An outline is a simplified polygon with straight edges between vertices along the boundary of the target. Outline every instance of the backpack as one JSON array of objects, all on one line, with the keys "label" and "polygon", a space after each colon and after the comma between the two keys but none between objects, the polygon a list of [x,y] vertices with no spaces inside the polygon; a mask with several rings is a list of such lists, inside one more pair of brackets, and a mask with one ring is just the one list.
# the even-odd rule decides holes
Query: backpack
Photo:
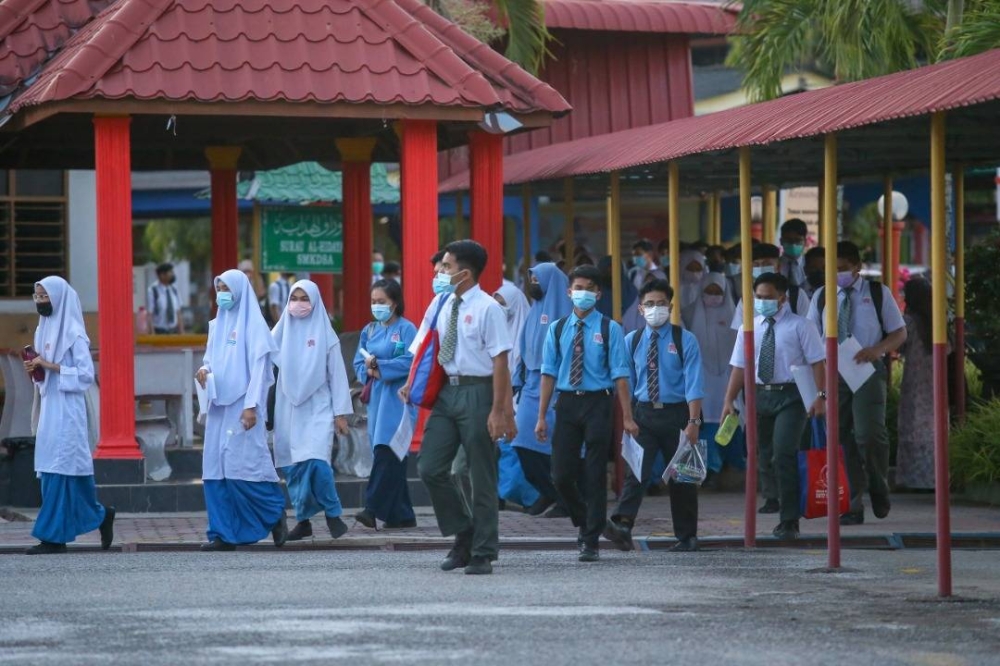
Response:
[{"label": "backpack", "polygon": [[[683,329],[679,326],[671,324],[673,343],[677,352],[678,358],[682,366],[684,365],[684,356],[682,340]],[[634,360],[635,353],[638,347],[641,336],[641,331],[636,331],[631,342],[630,357]]]},{"label": "backpack", "polygon": [[[609,343],[610,331],[610,319],[602,314],[601,329],[602,341],[605,354],[605,363],[610,375],[611,368],[610,359],[610,347]],[[555,343],[557,356],[561,358],[561,337],[569,316],[559,319],[555,324]]]},{"label": "backpack", "polygon": [[[881,332],[883,341],[888,335],[885,329],[882,312],[883,298],[884,296],[881,282],[876,280],[869,280],[869,282],[872,304],[875,310]],[[823,314],[826,302],[825,287],[821,287],[817,290],[818,296],[817,307],[821,323],[823,321]]]}]

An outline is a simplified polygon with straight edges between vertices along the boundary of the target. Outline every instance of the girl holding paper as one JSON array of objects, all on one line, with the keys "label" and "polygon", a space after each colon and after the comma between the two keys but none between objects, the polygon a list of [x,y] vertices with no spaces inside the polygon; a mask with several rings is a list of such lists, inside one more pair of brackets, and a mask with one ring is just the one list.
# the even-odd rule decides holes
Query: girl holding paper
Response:
[{"label": "girl holding paper", "polygon": [[210,323],[204,363],[195,376],[203,388],[214,383],[214,394],[210,393],[204,440],[203,479],[208,519],[208,542],[201,547],[205,551],[231,551],[239,544],[255,543],[271,532],[275,546],[281,547],[289,536],[285,520],[285,502],[268,446],[264,424],[267,395],[273,380],[271,355],[278,350],[262,315],[247,275],[238,270],[228,270],[216,279],[218,314]]},{"label": "girl holding paper", "polygon": [[401,287],[393,279],[376,281],[371,288],[371,309],[375,321],[362,330],[354,363],[357,379],[362,383],[372,382],[368,407],[368,435],[374,450],[374,460],[366,492],[365,508],[354,517],[358,522],[370,528],[376,528],[376,519],[383,521],[386,528],[403,528],[417,526],[407,486],[407,455],[397,455],[390,446],[398,433],[412,432],[416,421],[416,408],[404,403],[397,393],[406,381],[413,359],[409,348],[417,333],[413,323],[403,317],[404,305]]},{"label": "girl holding paper", "polygon": [[323,510],[331,537],[338,538],[349,530],[341,518],[342,508],[336,488],[331,463],[334,428],[344,436],[348,431],[346,416],[353,413],[349,384],[339,338],[332,328],[317,285],[309,280],[300,280],[291,286],[287,303],[271,335],[279,349],[273,361],[279,368],[274,419],[274,447],[275,463],[285,474],[288,489],[298,522],[289,534],[288,540],[299,540],[313,535],[311,517]]}]

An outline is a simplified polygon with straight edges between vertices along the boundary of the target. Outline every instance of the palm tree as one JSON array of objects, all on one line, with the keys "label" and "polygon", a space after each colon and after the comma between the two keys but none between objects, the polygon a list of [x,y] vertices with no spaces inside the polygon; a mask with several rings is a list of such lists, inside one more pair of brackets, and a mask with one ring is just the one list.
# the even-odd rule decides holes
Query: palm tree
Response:
[{"label": "palm tree", "polygon": [[807,67],[831,73],[838,82],[852,81],[916,67],[920,63],[970,55],[1000,46],[1000,0],[785,0],[745,0],[740,10],[728,64],[745,69],[744,86],[754,102],[782,95],[780,82],[786,71]]},{"label": "palm tree", "polygon": [[545,59],[550,54],[547,45],[551,37],[545,25],[543,0],[425,0],[431,8],[453,21],[465,30],[485,43],[493,43],[506,36],[506,57],[536,75]]}]

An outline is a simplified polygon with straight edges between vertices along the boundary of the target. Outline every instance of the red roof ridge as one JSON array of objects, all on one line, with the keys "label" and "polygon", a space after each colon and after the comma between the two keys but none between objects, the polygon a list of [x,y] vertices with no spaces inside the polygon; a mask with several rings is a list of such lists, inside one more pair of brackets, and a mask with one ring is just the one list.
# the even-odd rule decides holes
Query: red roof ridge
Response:
[{"label": "red roof ridge", "polygon": [[27,19],[44,4],[48,0],[6,0],[0,4],[0,39],[4,39],[12,33]]}]

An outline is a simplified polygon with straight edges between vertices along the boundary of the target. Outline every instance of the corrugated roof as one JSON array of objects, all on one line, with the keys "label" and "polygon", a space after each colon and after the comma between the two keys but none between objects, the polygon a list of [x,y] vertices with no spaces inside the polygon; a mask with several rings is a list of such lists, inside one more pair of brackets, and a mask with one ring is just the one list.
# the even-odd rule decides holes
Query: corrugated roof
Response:
[{"label": "corrugated roof", "polygon": [[666,0],[544,0],[546,24],[548,28],[554,28],[624,32],[643,32],[697,34],[729,34],[734,30],[738,6],[693,2],[674,2]]},{"label": "corrugated roof", "polygon": [[[561,115],[570,107],[558,93],[450,24],[415,0],[118,0],[63,45],[62,51],[45,66],[37,81],[11,103],[10,111],[55,101],[94,98],[214,102],[259,101],[397,104],[484,108],[501,107],[515,113],[548,112]],[[43,0],[50,5],[64,0]]]},{"label": "corrugated roof", "polygon": [[[978,55],[871,79],[798,94],[703,116],[690,118],[588,138],[512,155],[504,160],[505,183],[512,184],[607,172],[669,161],[687,156],[748,146],[759,146],[832,133],[894,120],[979,104],[1000,98],[1000,48]],[[441,191],[468,189],[468,172],[454,176],[441,184]],[[993,134],[993,127],[981,127],[979,142],[986,138],[983,133]]]},{"label": "corrugated roof", "polygon": [[[341,171],[332,171],[315,162],[304,162],[277,169],[256,172],[253,179],[239,182],[237,186],[237,196],[241,199],[262,202],[275,202],[295,204],[308,204],[320,202],[341,202],[343,195],[343,175]],[[371,203],[376,204],[395,204],[400,202],[399,182],[390,182],[385,164],[373,163],[371,167]],[[198,198],[210,198],[210,188],[197,193]]]}]

